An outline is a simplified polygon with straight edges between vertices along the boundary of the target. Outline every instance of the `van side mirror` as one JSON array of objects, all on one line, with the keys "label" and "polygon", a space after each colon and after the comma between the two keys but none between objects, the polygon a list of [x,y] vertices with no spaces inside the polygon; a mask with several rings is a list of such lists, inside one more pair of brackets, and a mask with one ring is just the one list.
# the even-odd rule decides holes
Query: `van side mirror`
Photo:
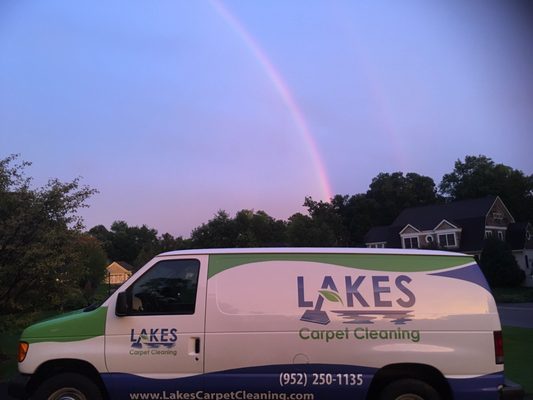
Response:
[{"label": "van side mirror", "polygon": [[117,299],[115,309],[115,315],[120,317],[122,316],[126,316],[128,313],[128,308],[126,292],[120,292],[117,297]]}]

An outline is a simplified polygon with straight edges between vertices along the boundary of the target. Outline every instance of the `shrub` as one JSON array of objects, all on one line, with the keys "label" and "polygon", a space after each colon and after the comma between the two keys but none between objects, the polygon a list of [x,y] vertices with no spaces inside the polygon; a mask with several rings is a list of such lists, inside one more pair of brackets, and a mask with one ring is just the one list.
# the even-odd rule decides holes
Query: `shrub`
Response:
[{"label": "shrub", "polygon": [[525,278],[525,273],[518,265],[508,244],[496,238],[488,238],[485,241],[480,260],[480,266],[488,282],[491,287],[515,287],[521,285]]}]

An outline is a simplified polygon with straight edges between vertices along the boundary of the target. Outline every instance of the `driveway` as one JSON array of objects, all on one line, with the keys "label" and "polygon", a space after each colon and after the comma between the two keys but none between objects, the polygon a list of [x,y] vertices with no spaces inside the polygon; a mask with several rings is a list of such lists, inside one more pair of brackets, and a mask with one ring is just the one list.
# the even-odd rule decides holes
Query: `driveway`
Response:
[{"label": "driveway", "polygon": [[507,326],[527,328],[533,328],[533,303],[502,303],[497,305],[498,310],[500,315],[501,324]]}]

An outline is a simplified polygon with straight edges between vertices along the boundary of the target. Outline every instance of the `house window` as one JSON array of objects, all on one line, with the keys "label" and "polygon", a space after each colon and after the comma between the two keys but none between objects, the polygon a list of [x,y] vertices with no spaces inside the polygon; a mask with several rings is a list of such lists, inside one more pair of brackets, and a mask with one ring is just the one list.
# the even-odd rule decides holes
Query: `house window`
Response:
[{"label": "house window", "polygon": [[504,234],[504,232],[502,231],[497,231],[497,233],[498,239],[503,241],[505,239]]},{"label": "house window", "polygon": [[486,230],[485,233],[485,238],[491,238],[493,236],[493,232],[489,230]]},{"label": "house window", "polygon": [[408,238],[404,238],[404,248],[408,249],[415,248],[419,248],[418,239],[417,237],[412,237]]},{"label": "house window", "polygon": [[438,235],[438,238],[440,246],[445,247],[455,247],[456,245],[455,234],[451,233],[452,234],[444,234]]}]

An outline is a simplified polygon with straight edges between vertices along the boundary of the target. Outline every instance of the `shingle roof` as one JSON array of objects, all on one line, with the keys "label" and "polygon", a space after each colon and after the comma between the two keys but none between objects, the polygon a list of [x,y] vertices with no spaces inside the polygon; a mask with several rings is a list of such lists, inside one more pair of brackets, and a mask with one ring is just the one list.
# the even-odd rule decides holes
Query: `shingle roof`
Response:
[{"label": "shingle roof", "polygon": [[118,264],[129,271],[134,272],[135,270],[135,268],[131,265],[124,261],[116,261],[117,265]]},{"label": "shingle roof", "polygon": [[390,226],[375,226],[377,227],[372,227],[367,233],[364,238],[366,244],[367,243],[386,242],[389,236],[389,234]]},{"label": "shingle roof", "polygon": [[485,218],[496,199],[496,196],[488,196],[483,198],[459,201],[450,203],[410,208],[404,209],[391,225],[394,226],[404,226],[410,224],[420,230],[430,230],[434,228],[444,219],[453,223],[457,223],[462,220],[476,218]]},{"label": "shingle roof", "polygon": [[473,251],[481,249],[485,233],[485,223],[486,217],[497,198],[496,196],[488,196],[483,198],[459,201],[455,202],[435,205],[408,208],[403,210],[390,226],[381,226],[372,228],[365,236],[365,243],[387,242],[387,247],[402,247],[401,238],[399,233],[405,226],[409,224],[421,231],[433,230],[444,219],[463,229],[462,230],[460,251]]}]

